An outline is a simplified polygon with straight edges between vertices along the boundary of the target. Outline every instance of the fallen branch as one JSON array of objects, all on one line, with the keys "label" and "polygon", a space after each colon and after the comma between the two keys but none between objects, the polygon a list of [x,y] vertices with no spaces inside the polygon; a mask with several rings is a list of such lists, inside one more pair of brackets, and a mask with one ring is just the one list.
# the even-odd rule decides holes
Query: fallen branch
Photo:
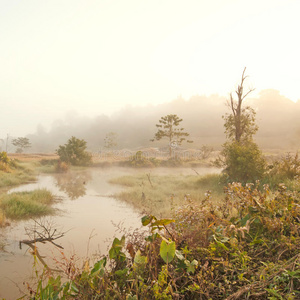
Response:
[{"label": "fallen branch", "polygon": [[52,241],[55,240],[59,238],[64,236],[64,234],[61,234],[61,235],[54,238],[48,237],[50,238],[38,238],[31,240],[25,240],[19,241],[19,248],[22,249],[22,244],[26,244],[26,245],[30,246],[39,242],[43,243],[50,242],[57,247],[61,249],[65,249],[62,246],[57,244]]},{"label": "fallen branch", "polygon": [[46,242],[50,242],[55,246],[61,249],[65,249],[63,247],[55,242],[54,241],[64,236],[65,232],[60,232],[55,228],[54,228],[53,224],[49,221],[42,220],[42,221],[33,220],[35,224],[30,228],[25,228],[26,234],[32,239],[27,239],[19,241],[19,248],[22,249],[22,244],[29,246],[33,251],[33,255],[35,255],[44,266],[47,270],[52,271],[59,272],[60,270],[53,269],[49,268],[47,264],[43,258],[40,254],[36,246],[37,243],[41,243],[45,244]]},{"label": "fallen branch", "polygon": [[54,269],[50,268],[47,264],[43,258],[40,254],[37,248],[31,244],[27,244],[33,251],[33,255],[35,255],[47,270],[53,272],[63,272],[62,270]]}]

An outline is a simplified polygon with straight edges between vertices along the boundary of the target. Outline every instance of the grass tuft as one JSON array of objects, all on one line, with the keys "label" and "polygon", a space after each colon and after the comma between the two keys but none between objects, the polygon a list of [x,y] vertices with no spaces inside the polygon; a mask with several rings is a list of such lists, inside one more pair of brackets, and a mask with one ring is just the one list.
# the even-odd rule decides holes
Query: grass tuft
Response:
[{"label": "grass tuft", "polygon": [[55,211],[50,205],[54,202],[54,197],[51,192],[45,189],[39,189],[29,192],[19,192],[8,194],[2,195],[0,198],[0,206],[4,213],[6,217],[15,220],[24,219],[51,214]]}]

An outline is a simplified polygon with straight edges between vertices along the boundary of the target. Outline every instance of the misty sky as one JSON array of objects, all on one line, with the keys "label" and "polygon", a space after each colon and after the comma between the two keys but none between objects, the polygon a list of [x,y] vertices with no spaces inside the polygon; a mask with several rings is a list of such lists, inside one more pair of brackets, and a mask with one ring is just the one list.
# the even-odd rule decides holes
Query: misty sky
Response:
[{"label": "misty sky", "polygon": [[255,94],[264,89],[277,89],[283,95],[294,101],[300,100],[300,44],[299,39],[300,17],[300,0],[127,0],[0,0],[0,139],[7,135],[20,136],[34,132],[40,123],[48,130],[54,120],[77,114],[92,117],[103,114],[111,114],[127,105],[138,105],[157,104],[170,101],[180,96],[187,99],[193,95],[218,94],[226,96],[235,89],[245,65],[249,76],[247,85],[256,89]]}]

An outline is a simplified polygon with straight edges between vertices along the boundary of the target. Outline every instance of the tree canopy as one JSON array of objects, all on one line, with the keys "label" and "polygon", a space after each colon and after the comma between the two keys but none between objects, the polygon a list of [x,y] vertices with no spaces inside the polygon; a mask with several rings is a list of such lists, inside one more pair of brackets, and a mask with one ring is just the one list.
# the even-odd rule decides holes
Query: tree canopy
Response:
[{"label": "tree canopy", "polygon": [[19,137],[17,138],[12,140],[12,143],[16,148],[17,146],[16,153],[21,153],[25,150],[23,149],[30,148],[31,146],[31,144],[28,138],[24,137]]},{"label": "tree canopy", "polygon": [[56,151],[59,156],[61,161],[73,165],[88,165],[91,161],[91,156],[86,150],[87,146],[86,145],[86,141],[82,139],[79,139],[73,136],[72,136],[65,145],[60,145],[58,149]]},{"label": "tree canopy", "polygon": [[117,141],[118,135],[116,132],[111,132],[107,133],[104,139],[104,148],[108,149],[112,149],[112,148],[117,146],[118,145]]},{"label": "tree canopy", "polygon": [[151,141],[157,140],[161,140],[163,138],[167,138],[169,143],[169,153],[171,157],[172,155],[173,149],[182,144],[183,141],[188,141],[186,142],[190,143],[194,142],[185,138],[189,136],[189,133],[185,132],[185,128],[178,128],[183,119],[180,119],[177,115],[173,114],[172,114],[162,117],[161,117],[161,118],[156,126],[159,130],[155,133],[155,137]]}]

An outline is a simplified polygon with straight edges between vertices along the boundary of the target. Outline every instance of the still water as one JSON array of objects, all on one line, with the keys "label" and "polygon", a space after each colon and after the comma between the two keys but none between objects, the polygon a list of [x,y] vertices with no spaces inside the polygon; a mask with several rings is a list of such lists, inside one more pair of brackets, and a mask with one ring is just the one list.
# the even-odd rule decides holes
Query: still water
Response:
[{"label": "still water", "polygon": [[[106,254],[113,237],[121,237],[124,231],[130,231],[141,226],[140,220],[141,216],[138,211],[111,196],[120,191],[122,187],[107,183],[110,178],[137,173],[170,174],[195,175],[194,171],[190,169],[172,169],[160,168],[148,170],[134,169],[110,168],[112,169],[88,169],[81,171],[75,171],[62,174],[40,175],[37,182],[20,186],[12,189],[8,192],[27,191],[45,187],[60,199],[53,206],[57,211],[56,216],[46,217],[38,221],[51,223],[53,228],[66,234],[55,242],[64,247],[63,251],[51,244],[37,244],[39,252],[50,267],[58,268],[54,260],[60,260],[64,254],[67,258],[74,257],[79,267],[88,257],[93,261],[102,254]],[[23,244],[21,250],[19,246],[19,240],[29,239],[26,230],[34,225],[34,220],[27,220],[13,223],[8,227],[0,229],[0,240],[5,242],[5,251],[0,253],[0,298],[15,299],[23,295],[26,290],[26,282],[34,282],[35,274],[33,266],[34,260],[29,247]],[[215,168],[201,168],[197,173],[206,174],[216,172]]]}]

